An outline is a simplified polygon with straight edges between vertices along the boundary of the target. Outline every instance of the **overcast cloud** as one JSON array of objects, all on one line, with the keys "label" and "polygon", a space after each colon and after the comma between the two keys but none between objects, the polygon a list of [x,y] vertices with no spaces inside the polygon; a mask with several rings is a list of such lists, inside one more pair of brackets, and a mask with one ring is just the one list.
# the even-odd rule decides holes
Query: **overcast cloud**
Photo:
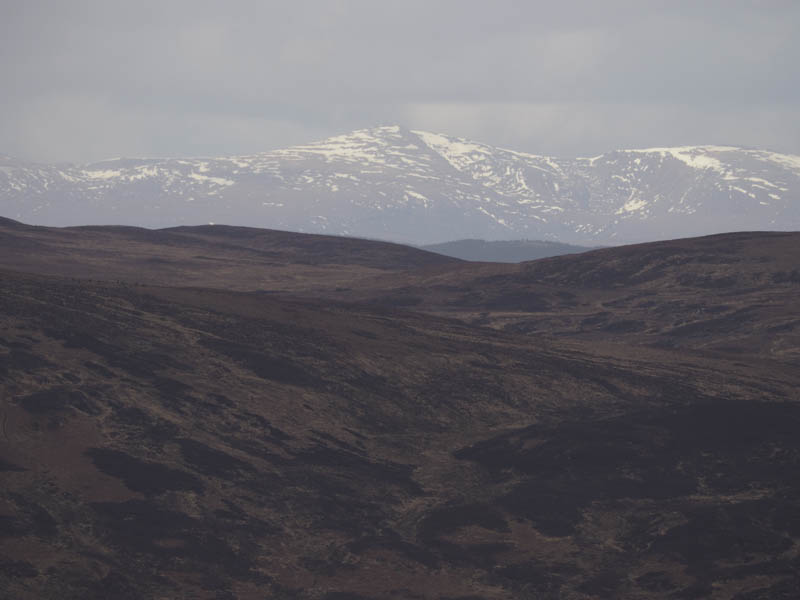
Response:
[{"label": "overcast cloud", "polygon": [[207,2],[187,0],[153,2],[0,0],[0,152],[35,160],[89,161],[114,156],[214,155],[257,152],[385,123],[444,132],[514,149],[561,156],[591,155],[616,148],[709,143],[764,147],[800,155],[800,2],[793,0],[768,2],[588,1],[583,2],[371,1]]}]

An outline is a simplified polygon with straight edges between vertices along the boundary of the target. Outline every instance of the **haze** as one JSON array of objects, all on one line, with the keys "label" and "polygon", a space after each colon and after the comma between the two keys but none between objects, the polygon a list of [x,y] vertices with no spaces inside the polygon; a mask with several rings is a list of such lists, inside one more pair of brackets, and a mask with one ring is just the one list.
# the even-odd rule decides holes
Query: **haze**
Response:
[{"label": "haze", "polygon": [[590,155],[616,148],[695,144],[731,144],[800,154],[800,77],[798,73],[800,6],[797,2],[558,2],[362,2],[28,2],[0,1],[0,152],[31,160],[84,162],[115,156],[187,156],[250,153],[302,143],[362,127],[387,123],[469,137],[494,145],[558,156]]}]

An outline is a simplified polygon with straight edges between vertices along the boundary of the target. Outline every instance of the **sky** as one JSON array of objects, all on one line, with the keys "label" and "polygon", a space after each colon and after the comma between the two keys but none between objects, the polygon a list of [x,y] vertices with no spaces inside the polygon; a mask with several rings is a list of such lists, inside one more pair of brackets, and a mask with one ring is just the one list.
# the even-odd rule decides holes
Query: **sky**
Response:
[{"label": "sky", "polygon": [[445,133],[517,150],[563,157],[590,156],[614,149],[697,144],[737,145],[800,154],[800,1],[626,1],[320,0],[206,2],[201,0],[80,1],[0,0],[0,153],[35,161],[87,162],[111,157],[208,156],[252,153],[304,143],[358,129],[390,124]]}]

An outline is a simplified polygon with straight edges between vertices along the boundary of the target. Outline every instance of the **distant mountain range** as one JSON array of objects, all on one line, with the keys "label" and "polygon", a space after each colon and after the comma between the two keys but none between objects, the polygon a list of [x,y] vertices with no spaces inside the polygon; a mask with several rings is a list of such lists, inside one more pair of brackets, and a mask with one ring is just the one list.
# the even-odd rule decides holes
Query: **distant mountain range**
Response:
[{"label": "distant mountain range", "polygon": [[252,155],[215,158],[115,159],[81,166],[32,164],[0,155],[0,215],[43,225],[118,224],[160,227],[188,224],[221,223],[384,239],[421,244],[468,238],[500,240],[545,239],[577,244],[600,245],[679,237],[735,230],[800,230],[800,156],[726,146],[695,146],[616,151],[589,158],[560,159],[517,152],[443,135],[392,126],[361,130],[315,143]]},{"label": "distant mountain range", "polygon": [[466,239],[436,244],[424,245],[423,249],[443,255],[470,261],[517,263],[555,256],[585,252],[593,248],[550,241],[526,240],[491,241],[471,239]]}]

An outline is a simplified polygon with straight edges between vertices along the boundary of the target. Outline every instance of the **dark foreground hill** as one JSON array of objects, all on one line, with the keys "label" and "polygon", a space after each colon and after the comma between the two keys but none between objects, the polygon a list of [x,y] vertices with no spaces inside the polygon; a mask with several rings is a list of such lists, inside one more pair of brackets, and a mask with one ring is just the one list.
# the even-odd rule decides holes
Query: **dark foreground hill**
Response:
[{"label": "dark foreground hill", "polygon": [[[647,264],[666,261],[657,278],[642,275],[645,250],[608,249],[600,259],[566,257],[563,264],[387,266],[377,274],[346,266],[364,257],[320,261],[325,274],[350,272],[350,290],[337,289],[332,276],[316,286],[305,281],[302,296],[190,287],[203,273],[195,262],[182,280],[175,253],[173,287],[136,284],[120,252],[109,250],[104,282],[0,270],[0,596],[12,598],[281,598],[301,600],[607,598],[796,598],[800,592],[800,436],[800,373],[788,359],[770,354],[659,348],[623,328],[609,330],[605,340],[565,326],[552,337],[502,325],[502,309],[457,300],[466,285],[498,299],[528,285],[573,293],[573,313],[608,292],[638,294],[639,286],[720,267],[714,258],[728,248],[737,279],[725,289],[693,284],[691,294],[722,289],[744,302],[756,271],[788,273],[761,287],[760,295],[792,285],[790,243],[765,233],[716,248],[717,238],[671,243],[684,254],[683,268],[671,267],[668,252],[655,252]],[[113,230],[82,230],[60,248],[65,259],[87,260],[83,234],[102,235],[112,250],[120,239]],[[431,291],[416,304],[389,305],[401,279],[410,289]],[[225,285],[248,281],[248,266],[230,265]],[[228,239],[205,245],[205,257],[234,251]],[[618,273],[606,286],[588,276],[602,268]],[[191,232],[166,232],[189,244],[199,243]],[[507,324],[533,318],[529,304]],[[297,250],[298,273],[306,273],[308,257]],[[471,322],[476,309],[497,329]],[[797,302],[786,294],[784,311],[796,311]],[[288,259],[276,267],[291,272]]]}]

